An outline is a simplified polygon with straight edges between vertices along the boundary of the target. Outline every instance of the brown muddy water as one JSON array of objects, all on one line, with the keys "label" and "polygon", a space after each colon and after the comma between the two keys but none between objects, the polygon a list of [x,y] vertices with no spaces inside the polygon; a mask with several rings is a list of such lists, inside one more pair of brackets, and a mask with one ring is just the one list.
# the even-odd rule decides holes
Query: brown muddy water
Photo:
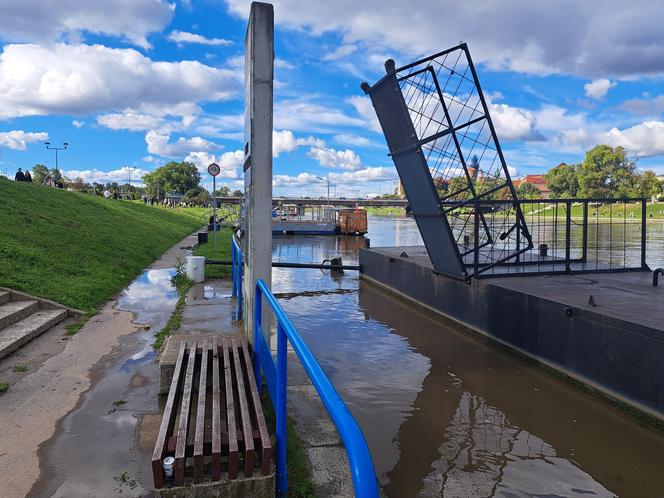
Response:
[{"label": "brown muddy water", "polygon": [[[480,340],[457,325],[427,316],[361,280],[356,271],[337,276],[320,270],[273,269],[273,287],[286,311],[361,425],[370,447],[383,494],[389,497],[611,497],[664,497],[664,432],[646,426],[612,406]],[[30,496],[84,497],[151,496],[150,455],[160,419],[156,392],[158,373],[151,346],[154,332],[164,325],[178,298],[169,281],[172,270],[147,270],[123,294],[117,307],[136,313],[136,322],[148,324],[152,328],[123,337],[119,347],[104,359],[93,374],[94,386],[83,395],[77,408],[61,421],[57,434],[40,451],[44,471]],[[315,263],[340,254],[346,263],[356,263],[363,237],[287,236],[274,238],[274,260]],[[413,220],[375,217],[368,220],[372,246],[411,245],[422,243]],[[648,235],[656,256],[664,256],[664,224],[652,224]]]},{"label": "brown muddy water", "polygon": [[[291,319],[358,420],[370,446],[383,494],[390,497],[612,497],[664,497],[664,433],[645,425],[616,408],[479,339],[456,324],[422,314],[409,305],[360,280],[356,271],[335,277],[324,271],[273,269],[273,287]],[[357,262],[357,251],[364,241],[354,238],[286,236],[275,238],[274,258],[285,261],[319,262],[331,256],[342,255],[345,263]],[[414,221],[408,219],[372,218],[369,231],[372,247],[421,244]],[[648,226],[653,257],[664,254],[664,224]]]}]

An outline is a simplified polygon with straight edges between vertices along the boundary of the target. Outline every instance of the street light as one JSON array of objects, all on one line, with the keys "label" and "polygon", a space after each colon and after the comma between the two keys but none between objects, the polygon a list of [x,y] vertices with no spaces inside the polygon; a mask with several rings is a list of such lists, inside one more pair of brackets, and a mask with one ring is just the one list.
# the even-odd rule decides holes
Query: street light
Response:
[{"label": "street light", "polygon": [[50,142],[45,142],[46,148],[50,150],[55,150],[56,164],[56,172],[59,168],[58,163],[58,151],[61,150],[66,150],[69,144],[65,142],[58,146],[59,145],[53,145],[52,146]]},{"label": "street light", "polygon": [[314,177],[320,180],[328,182],[327,183],[327,200],[328,206],[330,203],[330,186],[329,175],[328,178],[323,178],[318,176]]}]

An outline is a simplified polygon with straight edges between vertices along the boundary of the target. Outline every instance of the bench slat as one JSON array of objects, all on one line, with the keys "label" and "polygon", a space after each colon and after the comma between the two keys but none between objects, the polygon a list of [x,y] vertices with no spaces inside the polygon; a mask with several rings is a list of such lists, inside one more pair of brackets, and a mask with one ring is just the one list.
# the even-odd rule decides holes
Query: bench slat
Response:
[{"label": "bench slat", "polygon": [[221,440],[220,387],[219,364],[219,359],[218,342],[215,336],[213,342],[212,358],[213,364],[213,387],[212,426],[212,453],[211,472],[213,481],[218,481],[221,477]]},{"label": "bench slat", "polygon": [[233,479],[237,478],[239,459],[236,424],[235,413],[235,408],[233,387],[231,366],[229,356],[229,351],[227,347],[227,340],[222,337],[222,343],[223,361],[225,380],[225,388],[228,430],[229,445],[228,472],[229,479]]},{"label": "bench slat", "polygon": [[195,440],[194,445],[194,479],[199,482],[203,480],[203,472],[204,458],[203,449],[205,433],[206,398],[207,384],[208,354],[208,342],[205,338],[201,348],[201,359],[199,381],[197,410],[196,415]]},{"label": "bench slat", "polygon": [[170,388],[154,450],[152,460],[152,465],[154,485],[156,489],[161,489],[164,485],[164,475],[162,465],[162,460],[164,456],[167,439],[172,432],[174,427],[177,409],[174,409],[175,405],[175,401],[178,395],[180,379],[181,379],[182,367],[186,346],[186,342],[182,340],[179,350],[175,366]]},{"label": "bench slat", "polygon": [[249,414],[248,403],[244,386],[244,374],[240,360],[237,341],[233,337],[231,340],[231,348],[235,370],[235,376],[241,415],[242,429],[244,444],[244,471],[245,477],[252,477],[255,462],[255,453],[251,420]]},{"label": "bench slat", "polygon": [[197,345],[195,339],[190,347],[187,366],[186,376],[185,376],[177,437],[174,471],[174,484],[181,487],[184,483],[185,459],[185,448],[187,444],[187,440],[191,403],[191,399],[194,370],[196,359],[196,351]]},{"label": "bench slat", "polygon": [[245,362],[249,386],[251,393],[251,399],[258,427],[258,440],[261,453],[261,474],[265,476],[269,474],[271,469],[271,460],[272,448],[259,394],[253,372],[252,362],[245,342],[243,340],[243,346],[242,350]]}]

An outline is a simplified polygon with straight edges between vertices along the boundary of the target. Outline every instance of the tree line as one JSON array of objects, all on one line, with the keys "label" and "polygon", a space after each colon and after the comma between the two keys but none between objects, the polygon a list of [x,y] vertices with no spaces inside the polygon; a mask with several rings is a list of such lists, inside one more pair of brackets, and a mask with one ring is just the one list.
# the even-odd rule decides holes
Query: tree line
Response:
[{"label": "tree line", "polygon": [[[182,196],[182,202],[192,205],[208,205],[211,201],[211,195],[207,190],[200,186],[201,176],[194,164],[186,161],[180,162],[172,161],[143,176],[144,187],[135,186],[128,183],[120,184],[116,182],[99,183],[95,182],[87,182],[80,178],[73,179],[63,176],[59,169],[50,169],[42,164],[36,164],[32,169],[33,182],[44,186],[50,178],[54,185],[60,188],[96,195],[101,195],[107,190],[126,198],[139,199],[143,196],[152,197],[158,201],[162,200],[166,195],[177,194]],[[234,196],[241,197],[244,193],[240,190],[231,191],[229,187],[224,185],[214,192],[214,196]]]},{"label": "tree line", "polygon": [[614,148],[607,145],[597,145],[585,154],[584,160],[577,164],[570,164],[562,163],[548,171],[545,176],[552,197],[567,198],[616,198],[639,197],[651,198],[660,195],[663,191],[663,185],[653,171],[648,170],[641,172],[636,172],[636,163],[627,158],[624,148],[618,146]]}]

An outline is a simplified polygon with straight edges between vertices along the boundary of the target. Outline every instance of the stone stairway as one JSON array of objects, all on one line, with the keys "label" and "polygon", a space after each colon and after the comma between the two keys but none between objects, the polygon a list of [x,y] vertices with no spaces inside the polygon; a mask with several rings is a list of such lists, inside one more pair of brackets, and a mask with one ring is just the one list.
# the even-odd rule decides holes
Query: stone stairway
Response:
[{"label": "stone stairway", "polygon": [[37,299],[27,295],[6,289],[0,289],[0,360],[66,318],[69,313],[68,309],[47,301]]}]

